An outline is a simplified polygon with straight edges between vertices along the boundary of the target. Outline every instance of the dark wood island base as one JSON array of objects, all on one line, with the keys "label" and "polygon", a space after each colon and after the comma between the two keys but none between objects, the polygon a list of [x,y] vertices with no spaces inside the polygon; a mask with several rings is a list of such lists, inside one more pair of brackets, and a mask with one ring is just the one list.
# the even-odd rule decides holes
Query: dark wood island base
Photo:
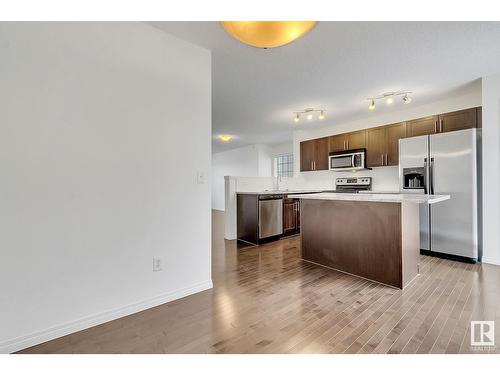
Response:
[{"label": "dark wood island base", "polygon": [[301,250],[303,259],[321,265],[364,278],[402,289],[418,275],[420,254],[419,223],[419,204],[412,202],[384,202],[333,200],[301,199]]}]

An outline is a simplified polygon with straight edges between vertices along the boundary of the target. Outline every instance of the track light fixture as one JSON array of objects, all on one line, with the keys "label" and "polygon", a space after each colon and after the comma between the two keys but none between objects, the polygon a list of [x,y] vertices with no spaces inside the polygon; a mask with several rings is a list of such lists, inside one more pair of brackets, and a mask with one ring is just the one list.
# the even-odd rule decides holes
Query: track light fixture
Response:
[{"label": "track light fixture", "polygon": [[368,98],[369,102],[368,109],[373,110],[375,109],[376,105],[376,101],[380,100],[384,100],[385,101],[387,105],[389,105],[393,104],[394,100],[395,97],[399,96],[403,96],[402,100],[404,104],[409,104],[412,100],[412,98],[408,95],[412,93],[411,91],[402,90],[402,91],[391,92],[387,92],[380,95]]},{"label": "track light fixture", "polygon": [[312,116],[316,113],[318,113],[318,117],[316,117],[320,120],[324,120],[326,117],[325,112],[327,111],[323,109],[306,108],[305,110],[293,112],[294,114],[293,120],[296,124],[300,121],[300,116],[304,114],[305,115],[307,120],[312,120],[314,116]]}]

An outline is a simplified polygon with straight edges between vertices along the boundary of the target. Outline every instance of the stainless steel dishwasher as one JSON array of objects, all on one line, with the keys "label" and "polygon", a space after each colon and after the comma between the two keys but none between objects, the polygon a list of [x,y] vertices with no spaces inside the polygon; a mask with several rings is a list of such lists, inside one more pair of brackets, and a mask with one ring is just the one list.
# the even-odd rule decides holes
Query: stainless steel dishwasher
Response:
[{"label": "stainless steel dishwasher", "polygon": [[258,213],[259,221],[258,219],[259,239],[280,235],[283,233],[283,199],[282,195],[259,195],[258,208]]}]

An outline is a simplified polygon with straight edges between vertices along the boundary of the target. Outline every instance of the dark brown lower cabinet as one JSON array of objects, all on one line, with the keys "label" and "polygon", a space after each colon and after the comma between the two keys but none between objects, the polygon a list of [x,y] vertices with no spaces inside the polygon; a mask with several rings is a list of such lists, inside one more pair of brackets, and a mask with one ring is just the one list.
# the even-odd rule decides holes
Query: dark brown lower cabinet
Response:
[{"label": "dark brown lower cabinet", "polygon": [[300,217],[299,213],[300,203],[298,199],[284,198],[283,203],[283,234],[286,235],[293,234],[299,232],[300,228]]},{"label": "dark brown lower cabinet", "polygon": [[420,258],[419,223],[419,207],[417,203],[346,201],[303,199],[301,204],[302,214],[301,243],[301,256],[304,260],[329,267],[337,270],[399,288],[403,288],[418,275]]}]

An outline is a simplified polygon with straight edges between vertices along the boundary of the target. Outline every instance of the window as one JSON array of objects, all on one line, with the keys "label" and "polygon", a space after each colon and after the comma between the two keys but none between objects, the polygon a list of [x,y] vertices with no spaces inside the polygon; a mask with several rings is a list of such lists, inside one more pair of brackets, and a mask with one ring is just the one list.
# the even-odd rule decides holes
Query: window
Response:
[{"label": "window", "polygon": [[294,161],[293,154],[283,154],[285,155],[280,155],[276,157],[275,158],[275,175],[278,177],[293,177],[293,167]]}]

